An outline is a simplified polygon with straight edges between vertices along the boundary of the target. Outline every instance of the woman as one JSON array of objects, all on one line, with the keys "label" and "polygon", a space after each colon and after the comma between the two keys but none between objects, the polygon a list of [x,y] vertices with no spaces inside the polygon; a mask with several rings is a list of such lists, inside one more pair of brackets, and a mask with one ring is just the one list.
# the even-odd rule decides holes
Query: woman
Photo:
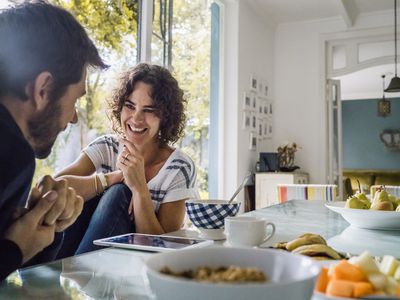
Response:
[{"label": "woman", "polygon": [[174,149],[170,145],[176,142],[183,134],[185,121],[183,92],[168,70],[159,66],[142,63],[123,74],[119,87],[114,93],[111,102],[113,129],[119,135],[107,135],[99,137],[88,146],[74,163],[59,173],[58,177],[67,179],[69,183],[85,200],[84,210],[76,223],[67,230],[63,246],[59,258],[90,251],[99,248],[93,245],[93,240],[110,236],[133,232],[153,234],[160,234],[177,230],[182,226],[185,214],[185,199],[197,197],[196,182],[196,171],[192,160],[178,149]]}]

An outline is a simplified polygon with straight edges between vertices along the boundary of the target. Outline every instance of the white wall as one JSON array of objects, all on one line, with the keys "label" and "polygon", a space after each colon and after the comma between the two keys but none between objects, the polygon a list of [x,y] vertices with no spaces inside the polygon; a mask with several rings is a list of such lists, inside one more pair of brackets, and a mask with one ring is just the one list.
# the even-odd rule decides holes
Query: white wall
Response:
[{"label": "white wall", "polygon": [[[294,141],[302,148],[297,152],[295,162],[304,171],[308,172],[312,183],[326,183],[326,155],[327,151],[325,94],[324,87],[325,77],[324,40],[344,38],[351,31],[362,30],[392,25],[392,14],[362,15],[358,17],[353,28],[347,29],[342,19],[336,18],[306,22],[281,24],[277,27],[258,15],[245,0],[221,0],[224,4],[224,78],[222,106],[224,111],[223,119],[222,156],[221,187],[219,191],[219,198],[229,198],[248,170],[253,170],[260,151],[275,151],[283,141]],[[255,151],[248,150],[249,132],[242,129],[242,95],[249,85],[249,77],[251,73],[264,78],[269,84],[275,108],[273,120],[273,139],[265,142]],[[239,197],[243,201],[243,192]]]},{"label": "white wall", "polygon": [[325,172],[327,155],[326,138],[326,113],[324,83],[325,79],[324,40],[329,39],[329,35],[339,39],[341,35],[345,36],[350,31],[356,31],[364,29],[390,25],[393,21],[388,14],[384,15],[380,13],[379,15],[360,16],[351,30],[346,30],[342,19],[330,19],[308,22],[285,24],[278,26],[276,33],[275,46],[274,82],[275,105],[274,128],[274,142],[276,146],[286,140],[296,142],[301,148],[296,155],[296,164],[310,174],[311,183],[322,183],[326,181]]},{"label": "white wall", "polygon": [[[257,147],[257,151],[249,151],[249,130],[242,130],[242,105],[243,93],[249,89],[250,73],[266,80],[273,95],[273,66],[274,48],[273,44],[274,36],[273,29],[262,18],[258,17],[245,1],[226,1],[225,6],[225,41],[224,62],[225,66],[224,124],[224,161],[223,184],[224,188],[220,197],[229,199],[248,171],[253,171],[260,151],[272,151],[272,140],[265,141]],[[238,197],[243,200],[243,192]]]}]

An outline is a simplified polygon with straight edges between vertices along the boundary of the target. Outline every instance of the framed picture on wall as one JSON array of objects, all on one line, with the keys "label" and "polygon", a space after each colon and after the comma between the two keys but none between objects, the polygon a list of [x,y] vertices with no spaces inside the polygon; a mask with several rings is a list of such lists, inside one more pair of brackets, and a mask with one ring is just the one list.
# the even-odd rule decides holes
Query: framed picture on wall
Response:
[{"label": "framed picture on wall", "polygon": [[252,115],[250,111],[243,111],[243,121],[242,128],[246,130],[250,130],[251,128],[251,115]]},{"label": "framed picture on wall", "polygon": [[250,74],[250,89],[254,91],[257,91],[258,85],[258,81],[257,77],[253,74]]},{"label": "framed picture on wall", "polygon": [[257,131],[257,117],[255,112],[252,112],[251,115],[251,128],[250,128],[252,132],[256,133]]},{"label": "framed picture on wall", "polygon": [[263,109],[264,101],[262,97],[257,97],[257,113],[259,117],[262,117],[263,115]]},{"label": "framed picture on wall", "polygon": [[269,115],[269,104],[268,100],[264,100],[263,103],[263,112],[262,112],[264,117],[270,116]]},{"label": "framed picture on wall", "polygon": [[255,93],[251,93],[251,110],[253,111],[257,111],[257,107],[258,109],[257,104],[258,106],[257,99],[257,95]]},{"label": "framed picture on wall", "polygon": [[262,138],[263,134],[263,120],[259,118],[257,118],[257,134],[259,138]]},{"label": "framed picture on wall", "polygon": [[258,93],[259,95],[263,95],[264,88],[264,84],[262,80],[259,80],[258,83]]},{"label": "framed picture on wall", "polygon": [[271,139],[273,135],[273,129],[272,120],[270,120],[268,121],[267,130],[267,136],[265,136],[269,139]]},{"label": "framed picture on wall", "polygon": [[257,147],[257,137],[254,133],[250,133],[249,149],[255,151]]},{"label": "framed picture on wall", "polygon": [[266,118],[263,122],[263,133],[262,135],[263,139],[269,138],[268,137],[268,126],[269,120],[267,119]]},{"label": "framed picture on wall", "polygon": [[243,100],[243,110],[251,110],[252,108],[252,93],[246,91],[245,93],[244,91]]}]

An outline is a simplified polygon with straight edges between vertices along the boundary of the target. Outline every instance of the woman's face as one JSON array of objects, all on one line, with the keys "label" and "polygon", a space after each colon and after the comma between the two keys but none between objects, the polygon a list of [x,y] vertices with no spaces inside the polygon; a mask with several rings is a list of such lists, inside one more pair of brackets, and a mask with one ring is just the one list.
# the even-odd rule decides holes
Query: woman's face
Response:
[{"label": "woman's face", "polygon": [[156,109],[153,105],[153,100],[150,95],[151,93],[151,86],[142,82],[137,82],[132,93],[124,103],[121,113],[121,127],[122,127],[127,139],[136,145],[142,148],[146,145],[158,142],[158,133],[160,125],[160,119],[156,114]]}]

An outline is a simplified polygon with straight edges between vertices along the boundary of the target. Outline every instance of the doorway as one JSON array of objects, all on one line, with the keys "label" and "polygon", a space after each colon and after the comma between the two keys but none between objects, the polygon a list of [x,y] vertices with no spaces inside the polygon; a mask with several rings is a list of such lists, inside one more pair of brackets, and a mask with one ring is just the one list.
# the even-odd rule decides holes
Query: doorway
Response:
[{"label": "doorway", "polygon": [[[357,177],[362,178],[366,193],[370,185],[376,183],[372,173],[382,170],[377,164],[374,168],[367,164],[355,168],[347,163],[350,159],[348,148],[355,145],[353,141],[349,141],[349,126],[343,118],[347,118],[348,112],[354,104],[362,104],[369,107],[370,111],[372,106],[377,110],[377,102],[382,96],[382,88],[381,75],[386,73],[386,85],[394,75],[389,72],[394,70],[393,44],[391,32],[392,29],[388,28],[378,34],[374,31],[367,31],[352,33],[344,33],[342,38],[338,39],[336,34],[335,39],[326,38],[325,42],[326,82],[325,97],[327,105],[327,148],[328,152],[326,166],[327,174],[327,181],[332,184],[337,184],[339,188],[339,197],[346,197],[344,179],[349,178],[349,171],[354,171],[350,178],[351,189],[355,190]],[[375,134],[375,139],[378,146],[382,148],[379,138],[379,134]],[[372,131],[368,129],[363,130],[357,129],[361,135]],[[395,94],[386,94],[386,97],[399,97]],[[375,162],[377,158],[368,160]],[[374,121],[368,124],[374,126]],[[366,153],[370,151],[359,151]]]}]

